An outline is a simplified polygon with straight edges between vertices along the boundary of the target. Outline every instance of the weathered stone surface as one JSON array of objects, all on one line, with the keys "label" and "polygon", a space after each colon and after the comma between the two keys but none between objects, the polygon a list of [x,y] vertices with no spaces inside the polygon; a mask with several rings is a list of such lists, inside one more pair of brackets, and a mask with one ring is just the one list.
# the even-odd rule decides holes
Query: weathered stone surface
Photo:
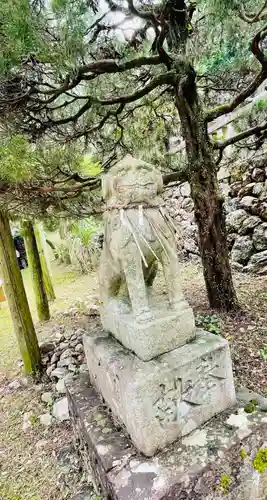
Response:
[{"label": "weathered stone surface", "polygon": [[49,341],[44,341],[39,344],[39,346],[41,354],[46,354],[50,352],[55,348],[55,344],[53,342]]},{"label": "weathered stone surface", "polygon": [[241,209],[238,209],[228,214],[226,220],[227,225],[230,231],[232,230],[237,231],[241,228],[243,223],[248,216],[248,215],[245,210]]},{"label": "weathered stone surface", "polygon": [[266,274],[267,270],[267,250],[263,251],[253,255],[244,269],[245,272],[249,272],[259,274]]},{"label": "weathered stone surface", "polygon": [[68,342],[61,342],[59,345],[59,349],[62,351],[67,349],[69,346]]},{"label": "weathered stone surface", "polygon": [[52,425],[52,420],[53,422],[52,416],[48,413],[44,413],[46,414],[40,415],[40,423],[45,426],[48,427]]},{"label": "weathered stone surface", "polygon": [[125,426],[137,448],[147,455],[151,455],[174,441],[179,437],[187,434],[218,413],[235,403],[235,394],[233,382],[231,360],[227,341],[223,338],[198,330],[196,340],[175,350],[149,362],[143,362],[120,345],[115,339],[105,336],[104,332],[100,330],[91,333],[84,337],[84,346],[91,379],[115,414]]},{"label": "weathered stone surface", "polygon": [[[179,341],[177,345],[181,343],[180,331],[184,330],[185,342],[193,336],[194,325],[193,314],[185,299],[181,288],[180,267],[177,256],[173,227],[167,215],[161,208],[163,184],[161,172],[152,165],[127,155],[123,160],[114,165],[102,179],[102,189],[107,208],[104,215],[105,227],[105,235],[99,268],[100,297],[103,305],[101,309],[101,319],[105,330],[112,333],[127,347],[139,355],[142,351],[142,359],[149,359],[175,347],[172,331],[166,334],[169,328],[173,330],[173,323],[177,323]],[[158,261],[162,264],[168,295],[168,306],[159,311],[162,305],[159,301],[154,306],[149,301],[150,293],[157,271]],[[185,185],[181,187],[186,191],[189,185]],[[156,347],[152,349],[152,341]],[[160,317],[165,316],[164,322]],[[153,338],[150,336],[153,329]],[[138,337],[136,342],[134,336]]]},{"label": "weathered stone surface", "polygon": [[191,193],[191,188],[189,183],[187,182],[185,182],[180,185],[180,194],[184,197],[189,197]]},{"label": "weathered stone surface", "polygon": [[51,359],[51,364],[57,363],[57,362],[59,359],[59,355],[56,351],[52,356]]},{"label": "weathered stone surface", "polygon": [[53,400],[53,396],[52,392],[46,392],[42,394],[41,399],[44,402],[50,404],[52,404]]},{"label": "weathered stone surface", "polygon": [[182,209],[186,211],[187,212],[192,212],[194,209],[194,204],[192,199],[190,198],[185,198],[182,203]]},{"label": "weathered stone surface", "polygon": [[240,202],[242,208],[243,208],[254,213],[255,207],[259,206],[258,205],[258,201],[257,198],[250,196],[246,196],[242,198]]},{"label": "weathered stone surface", "polygon": [[72,372],[76,372],[77,368],[78,367],[74,364],[70,364],[68,367],[68,370]]},{"label": "weathered stone surface", "polygon": [[51,372],[51,376],[54,377],[58,378],[58,379],[62,378],[66,376],[68,372],[65,368],[62,368],[58,367],[60,368],[56,368]]},{"label": "weathered stone surface", "polygon": [[50,377],[52,372],[55,367],[56,366],[49,366],[46,371],[47,376],[49,376]]},{"label": "weathered stone surface", "polygon": [[232,249],[231,256],[232,260],[236,262],[245,264],[253,254],[253,244],[252,240],[250,236],[238,236],[235,241],[234,245]]},{"label": "weathered stone surface", "polygon": [[265,189],[265,183],[263,182],[257,182],[253,188],[252,190],[252,194],[257,197],[261,195]]},{"label": "weathered stone surface", "polygon": [[198,247],[196,242],[195,239],[191,238],[189,240],[189,238],[184,241],[184,250],[190,253],[197,255],[199,255],[199,247]]},{"label": "weathered stone surface", "polygon": [[[230,235],[228,248],[230,252],[238,234],[242,236],[251,235],[256,227],[264,222],[267,222],[267,191],[266,168],[265,166],[266,158],[235,166],[226,169],[232,174],[223,180],[218,172],[219,186],[225,197],[224,208],[227,215],[227,231]],[[179,253],[191,260],[195,259],[195,254],[198,254],[197,247],[197,232],[191,212],[186,212],[182,207],[190,206],[189,201],[190,197],[185,197],[181,194],[180,189],[176,188],[168,188],[168,195],[164,197],[166,209],[176,222],[178,227],[177,238]],[[232,259],[232,265],[242,271],[248,261],[238,262]],[[253,250],[253,254],[255,254],[263,249],[259,250],[254,245]],[[194,235],[190,231],[190,226],[194,226]],[[256,164],[260,166],[257,171],[254,172]],[[187,224],[188,228],[184,229],[183,224]],[[252,178],[251,173],[254,177],[256,172],[256,179]],[[235,171],[239,172],[236,177]]]},{"label": "weathered stone surface", "polygon": [[256,184],[254,181],[253,183],[249,183],[244,186],[243,185],[238,193],[238,196],[241,198],[248,195],[252,195],[254,189],[256,185]]},{"label": "weathered stone surface", "polygon": [[250,216],[246,218],[242,224],[241,229],[240,227],[239,234],[241,235],[245,235],[252,232],[254,228],[258,226],[262,222],[260,218],[256,216]]},{"label": "weathered stone surface", "polygon": [[75,361],[73,357],[69,357],[61,359],[60,359],[57,364],[57,367],[67,367],[72,364],[74,364],[74,360]]},{"label": "weathered stone surface", "polygon": [[60,361],[61,360],[72,357],[74,355],[74,351],[72,349],[68,348],[67,349],[63,351],[60,357]]},{"label": "weathered stone surface", "polygon": [[230,191],[230,185],[226,182],[221,182],[220,185],[220,189],[223,195],[224,196],[228,196]]},{"label": "weathered stone surface", "polygon": [[266,411],[267,409],[267,398],[260,395],[249,389],[245,387],[240,387],[237,394],[238,401],[242,404],[246,405],[248,403],[252,401],[252,400],[256,402],[260,409]]},{"label": "weathered stone surface", "polygon": [[263,223],[263,224],[257,226],[254,231],[253,236],[253,241],[255,248],[259,251],[266,250],[267,248],[267,223]]},{"label": "weathered stone surface", "polygon": [[83,373],[88,372],[88,368],[87,364],[82,364],[81,366],[80,364],[79,371],[81,373]]},{"label": "weathered stone surface", "polygon": [[21,381],[17,379],[14,380],[8,384],[8,389],[12,391],[15,391],[22,387]]},{"label": "weathered stone surface", "polygon": [[56,391],[61,394],[65,394],[66,393],[66,389],[65,385],[66,381],[71,380],[72,380],[73,376],[72,374],[68,374],[63,378],[58,380],[58,381],[56,385]]},{"label": "weathered stone surface", "polygon": [[257,182],[263,182],[265,179],[265,174],[264,169],[256,168],[252,171],[252,172],[251,176],[253,180],[255,180]]},{"label": "weathered stone surface", "polygon": [[129,312],[122,313],[121,305],[115,302],[110,302],[101,309],[101,319],[104,330],[111,332],[124,346],[132,351],[142,360],[147,361],[186,343],[195,338],[195,325],[193,313],[187,302],[181,303],[175,312],[169,305],[162,295],[160,302],[152,299],[150,303],[151,318],[143,322],[137,322],[134,316]]},{"label": "weathered stone surface", "polygon": [[[114,425],[109,413],[86,378],[72,382],[68,387],[68,395],[71,419],[86,471],[93,475],[93,481],[101,500],[266,500],[267,480],[267,470],[260,474],[253,466],[253,461],[259,449],[266,448],[267,434],[267,415],[257,411],[246,416],[246,424],[242,427],[230,426],[225,423],[235,412],[243,416],[244,410],[234,409],[223,413],[218,417],[212,419],[202,428],[195,431],[187,437],[174,443],[164,451],[159,453],[153,458],[145,458],[139,454],[125,434]],[[222,491],[223,479],[229,478],[229,490]]]},{"label": "weathered stone surface", "polygon": [[54,417],[58,420],[61,421],[69,420],[69,415],[68,402],[67,397],[65,397],[54,403],[52,412]]},{"label": "weathered stone surface", "polygon": [[33,424],[33,420],[35,419],[35,416],[33,412],[32,411],[24,413],[23,418],[22,430],[25,432],[30,428],[31,428]]},{"label": "weathered stone surface", "polygon": [[78,353],[82,353],[84,352],[83,345],[84,344],[78,343],[77,343],[75,347],[75,351]]}]

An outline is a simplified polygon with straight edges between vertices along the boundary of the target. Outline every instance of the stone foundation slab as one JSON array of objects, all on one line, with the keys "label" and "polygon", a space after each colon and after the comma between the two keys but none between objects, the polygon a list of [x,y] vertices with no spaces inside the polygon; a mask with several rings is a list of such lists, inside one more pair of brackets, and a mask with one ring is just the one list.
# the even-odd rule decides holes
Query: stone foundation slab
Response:
[{"label": "stone foundation slab", "polygon": [[144,361],[148,361],[162,354],[170,351],[185,344],[195,338],[195,323],[192,308],[183,300],[179,305],[179,309],[171,309],[167,300],[156,301],[156,299],[151,299],[150,304],[151,318],[143,321],[137,321],[132,312],[122,310],[120,301],[110,301],[101,307],[101,320],[104,330],[111,333],[128,349],[134,352],[138,357]]},{"label": "stone foundation slab", "polygon": [[197,329],[196,339],[190,343],[178,348],[151,361],[144,362],[128,351],[112,337],[108,337],[104,332],[99,329],[84,337],[84,345],[91,381],[97,388],[114,414],[126,428],[135,446],[145,455],[150,456],[198,427],[216,414],[235,404],[235,392],[232,373],[232,367],[228,343],[224,338]]},{"label": "stone foundation slab", "polygon": [[146,458],[136,450],[123,430],[111,417],[111,413],[90,384],[87,377],[66,383],[71,419],[75,433],[76,441],[83,458],[85,470],[93,477],[95,489],[102,500],[266,500],[267,484],[267,468],[261,472],[257,471],[255,457],[259,455],[259,450],[267,449],[267,414],[258,410],[248,415],[243,409],[237,407],[222,413],[186,437],[179,440],[152,458]]}]

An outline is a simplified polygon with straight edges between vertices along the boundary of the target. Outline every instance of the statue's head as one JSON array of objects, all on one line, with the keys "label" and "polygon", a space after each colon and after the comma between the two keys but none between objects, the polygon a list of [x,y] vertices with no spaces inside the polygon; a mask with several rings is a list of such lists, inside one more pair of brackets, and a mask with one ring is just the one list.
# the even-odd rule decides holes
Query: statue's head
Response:
[{"label": "statue's head", "polygon": [[162,190],[163,186],[162,177],[161,173],[153,165],[127,155],[124,159],[120,161],[111,168],[108,173],[103,176],[102,181],[102,190],[104,199],[108,202],[113,203],[121,203],[125,204],[130,203],[139,203],[153,201]]}]

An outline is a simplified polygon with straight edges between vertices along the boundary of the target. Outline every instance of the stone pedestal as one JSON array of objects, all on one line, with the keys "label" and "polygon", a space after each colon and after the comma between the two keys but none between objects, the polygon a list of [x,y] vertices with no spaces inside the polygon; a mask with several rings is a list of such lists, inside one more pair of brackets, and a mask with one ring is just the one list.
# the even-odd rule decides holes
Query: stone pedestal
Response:
[{"label": "stone pedestal", "polygon": [[84,344],[91,381],[97,388],[114,414],[125,427],[136,447],[147,456],[151,456],[179,438],[189,433],[218,413],[235,404],[235,393],[233,381],[231,360],[227,340],[204,331],[198,330],[194,341],[147,362],[142,361],[116,341],[113,337],[109,336],[99,329],[84,338]]},{"label": "stone pedestal", "polygon": [[[261,472],[257,470],[255,458],[261,449],[266,449],[267,435],[267,414],[258,410],[248,415],[238,406],[224,412],[187,436],[174,443],[165,450],[150,459],[141,455],[121,428],[111,417],[110,413],[88,379],[67,382],[67,395],[69,403],[71,421],[74,429],[78,447],[83,458],[85,471],[92,477],[97,494],[103,500],[266,500],[267,482],[267,468]],[[265,399],[265,409],[267,404]]]},{"label": "stone pedestal", "polygon": [[195,323],[192,309],[186,301],[181,301],[175,310],[171,308],[167,300],[161,296],[160,299],[151,296],[149,303],[151,317],[143,322],[137,321],[134,315],[125,304],[125,309],[123,309],[121,300],[111,300],[106,302],[101,308],[101,319],[104,330],[111,333],[127,348],[132,351],[143,361],[148,361],[164,353],[172,350],[189,342],[195,338]]}]

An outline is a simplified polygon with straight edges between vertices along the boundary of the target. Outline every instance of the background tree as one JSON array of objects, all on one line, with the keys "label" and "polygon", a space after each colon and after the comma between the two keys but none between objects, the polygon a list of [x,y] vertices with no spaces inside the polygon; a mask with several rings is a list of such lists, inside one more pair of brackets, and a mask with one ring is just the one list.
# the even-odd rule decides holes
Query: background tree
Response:
[{"label": "background tree", "polygon": [[[35,3],[33,8],[25,7],[25,24],[34,30],[35,51],[18,61],[15,49],[11,76],[6,73],[1,86],[1,108],[4,117],[13,118],[12,124],[36,140],[44,134],[60,141],[84,140],[86,145],[94,146],[99,151],[104,143],[106,168],[120,155],[127,151],[125,125],[130,123],[138,109],[143,107],[164,108],[172,104],[172,117],[178,113],[181,132],[185,141],[187,160],[186,176],[190,182],[199,234],[199,243],[208,295],[212,307],[230,310],[237,307],[227,249],[223,200],[218,188],[216,172],[218,163],[229,140],[214,144],[210,141],[207,130],[208,122],[233,111],[252,95],[266,79],[266,63],[264,54],[266,6],[264,1],[247,2],[245,10],[241,2],[226,0],[201,0],[197,1],[171,0],[158,4],[107,0],[106,9],[103,13],[98,5],[81,1],[74,2],[55,2],[48,8]],[[222,59],[228,62],[228,74],[232,64],[238,59],[249,59],[248,75],[241,81],[237,92],[229,89],[230,77],[227,82],[226,102],[221,103],[221,96],[208,74],[222,65]],[[263,122],[231,139],[231,144],[249,137],[265,133],[267,125]],[[199,49],[201,38],[208,41],[204,45],[205,55]],[[203,105],[212,100],[214,105],[206,111]],[[220,29],[226,41],[221,45],[222,38],[215,36]],[[181,177],[180,167],[176,165],[176,178]],[[90,186],[93,190],[96,185],[90,178]],[[248,58],[248,44],[253,58]],[[206,58],[213,61],[210,68]],[[210,87],[211,92],[205,92],[205,87]],[[254,33],[254,23],[259,23]],[[17,16],[12,10],[12,19]]]},{"label": "background tree", "polygon": [[50,318],[50,314],[48,300],[45,285],[44,277],[42,269],[41,262],[38,250],[37,241],[35,236],[34,229],[32,222],[28,221],[23,221],[23,234],[26,245],[26,248],[29,266],[32,277],[33,287],[37,310],[38,317],[40,321],[48,321]]},{"label": "background tree", "polygon": [[24,364],[26,374],[36,374],[42,369],[41,357],[38,345],[38,342],[31,315],[23,283],[21,272],[18,263],[8,218],[6,213],[0,210],[0,260],[1,272],[4,282],[5,292],[10,310],[21,356]]}]

